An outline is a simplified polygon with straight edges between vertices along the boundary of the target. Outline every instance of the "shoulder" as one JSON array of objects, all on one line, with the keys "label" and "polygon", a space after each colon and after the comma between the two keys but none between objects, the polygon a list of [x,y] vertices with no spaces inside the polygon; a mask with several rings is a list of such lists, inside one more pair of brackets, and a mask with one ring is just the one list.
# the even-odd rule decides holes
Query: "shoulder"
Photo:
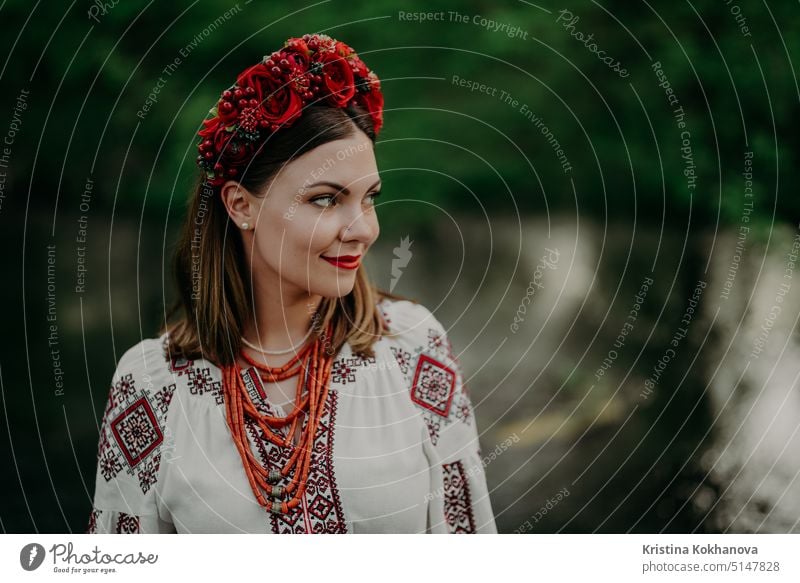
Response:
[{"label": "shoulder", "polygon": [[379,302],[378,306],[384,317],[389,328],[390,336],[411,340],[417,340],[421,337],[425,337],[432,331],[441,334],[446,332],[442,324],[430,310],[418,302],[410,300],[397,300],[389,298],[385,298]]},{"label": "shoulder", "polygon": [[166,341],[167,335],[161,337],[144,339],[127,349],[119,359],[111,383],[109,400],[116,404],[126,402],[135,397],[146,396],[151,399],[163,389],[170,393],[174,390],[174,373],[173,361],[169,358]]},{"label": "shoulder", "polygon": [[445,328],[437,317],[426,307],[418,303],[406,300],[383,300],[380,307],[389,321],[390,334],[386,336],[391,351],[404,378],[411,400],[420,412],[427,426],[433,445],[437,445],[441,434],[456,421],[461,421],[455,425],[467,425],[471,423],[472,413],[460,366]]},{"label": "shoulder", "polygon": [[[165,348],[165,336],[144,339],[124,352],[119,360],[111,382],[102,422],[106,432],[105,439],[111,438],[121,447],[120,452],[131,467],[136,465],[154,447],[162,442],[168,411],[176,386]],[[132,439],[133,431],[141,439]]]},{"label": "shoulder", "polygon": [[150,338],[142,340],[125,351],[118,361],[111,383],[106,409],[104,413],[104,423],[114,429],[127,419],[148,419],[162,427],[171,401],[175,386],[171,363],[166,350],[166,334],[158,338]]},{"label": "shoulder", "polygon": [[439,364],[456,372],[458,360],[453,351],[452,345],[449,339],[447,330],[440,320],[426,307],[420,303],[408,300],[392,300],[387,298],[379,303],[379,308],[382,312],[389,328],[388,339],[393,346],[392,350],[396,356],[400,353],[403,357],[412,359],[418,363],[418,357],[424,355],[428,359],[434,358]]},{"label": "shoulder", "polygon": [[125,377],[137,378],[144,382],[151,381],[155,383],[171,380],[190,374],[193,368],[199,367],[205,370],[211,368],[218,369],[214,364],[204,358],[190,359],[174,355],[170,352],[168,332],[158,337],[144,339],[127,349],[118,361],[114,379]]},{"label": "shoulder", "polygon": [[167,334],[160,337],[144,339],[127,349],[118,360],[116,369],[115,376],[127,376],[146,377],[159,376],[169,373],[170,363],[167,353],[166,346]]}]

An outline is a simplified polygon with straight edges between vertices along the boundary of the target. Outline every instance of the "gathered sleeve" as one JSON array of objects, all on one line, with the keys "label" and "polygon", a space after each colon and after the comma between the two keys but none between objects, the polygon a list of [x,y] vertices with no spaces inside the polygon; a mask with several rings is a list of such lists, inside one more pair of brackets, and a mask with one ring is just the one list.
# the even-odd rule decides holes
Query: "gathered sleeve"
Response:
[{"label": "gathered sleeve", "polygon": [[489,497],[474,410],[458,360],[444,328],[428,309],[421,305],[404,300],[397,302],[389,314],[392,329],[399,332],[397,345],[392,348],[401,370],[406,377],[410,398],[424,422],[423,446],[431,467],[431,490],[428,496],[428,533],[496,533],[497,529]]},{"label": "gathered sleeve", "polygon": [[166,424],[169,407],[175,387],[164,353],[161,341],[157,339],[146,339],[129,349],[121,358],[114,373],[100,425],[94,498],[86,530],[87,534],[130,533],[152,534],[176,532],[168,512],[160,508],[158,497],[161,486],[159,482],[167,465],[172,438]]}]

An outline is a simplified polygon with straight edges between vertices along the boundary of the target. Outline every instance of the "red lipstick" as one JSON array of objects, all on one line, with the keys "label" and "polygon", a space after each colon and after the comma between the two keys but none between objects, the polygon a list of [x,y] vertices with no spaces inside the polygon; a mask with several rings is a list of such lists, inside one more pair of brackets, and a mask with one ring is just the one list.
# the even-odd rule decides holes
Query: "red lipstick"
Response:
[{"label": "red lipstick", "polygon": [[322,256],[322,258],[337,267],[352,270],[358,268],[360,264],[360,255],[342,255],[344,256],[332,257],[328,257]]}]

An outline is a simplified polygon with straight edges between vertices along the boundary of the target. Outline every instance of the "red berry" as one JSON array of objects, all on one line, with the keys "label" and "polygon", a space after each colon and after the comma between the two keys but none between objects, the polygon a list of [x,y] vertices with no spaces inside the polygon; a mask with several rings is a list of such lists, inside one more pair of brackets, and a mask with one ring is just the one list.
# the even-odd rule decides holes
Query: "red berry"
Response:
[{"label": "red berry", "polygon": [[242,90],[237,88],[234,92],[234,97],[235,95],[236,99],[240,99],[243,95],[243,94]]},{"label": "red berry", "polygon": [[271,72],[276,76],[281,74],[281,70],[279,67],[275,66],[276,67],[272,67]]},{"label": "red berry", "polygon": [[231,98],[232,94],[230,90],[225,90],[222,95],[222,96],[224,100],[228,100]]}]

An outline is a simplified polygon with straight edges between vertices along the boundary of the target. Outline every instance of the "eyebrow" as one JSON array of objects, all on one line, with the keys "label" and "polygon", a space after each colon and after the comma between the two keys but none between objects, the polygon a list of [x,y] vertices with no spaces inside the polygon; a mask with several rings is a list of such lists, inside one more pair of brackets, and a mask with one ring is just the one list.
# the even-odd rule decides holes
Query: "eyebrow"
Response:
[{"label": "eyebrow", "polygon": [[[350,190],[344,186],[334,182],[326,181],[321,181],[305,186],[305,189],[309,189],[318,186],[327,186],[333,188],[337,190],[337,195],[339,191],[345,195],[350,195]],[[371,190],[382,183],[380,179],[367,189],[367,191]]]}]

